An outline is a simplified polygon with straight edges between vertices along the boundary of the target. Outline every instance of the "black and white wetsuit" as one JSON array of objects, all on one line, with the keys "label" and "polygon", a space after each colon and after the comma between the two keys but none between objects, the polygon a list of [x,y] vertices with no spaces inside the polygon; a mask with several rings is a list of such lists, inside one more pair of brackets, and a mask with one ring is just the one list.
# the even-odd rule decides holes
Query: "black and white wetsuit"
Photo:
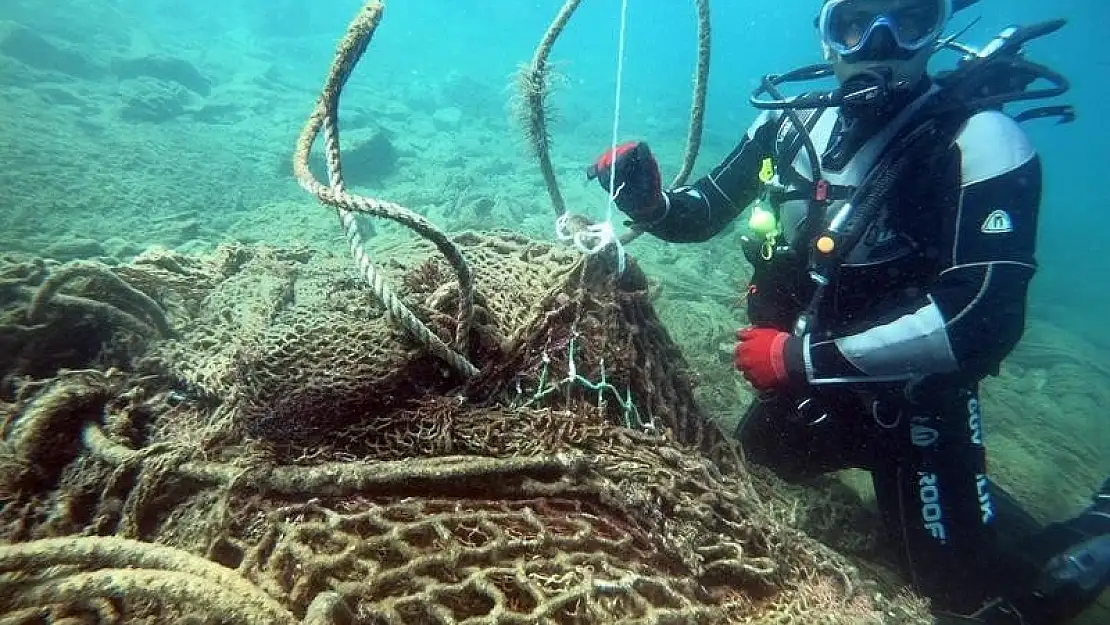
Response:
[{"label": "black and white wetsuit", "polygon": [[[1017,123],[999,111],[985,111],[968,118],[943,158],[909,169],[828,288],[804,347],[807,388],[758,400],[737,431],[749,458],[793,479],[852,466],[870,470],[884,519],[919,590],[944,606],[968,610],[996,590],[989,584],[995,510],[987,475],[977,384],[995,370],[1023,334],[1027,287],[1036,269],[1034,252],[1041,187],[1041,161]],[[708,175],[688,186],[666,191],[663,207],[637,225],[661,239],[679,242],[705,241],[720,232],[766,190],[758,178],[765,159],[772,158],[776,168],[770,194],[785,243],[803,252],[779,251],[768,260],[750,253],[755,268],[748,310],[750,323],[790,331],[813,293],[802,234],[812,182],[809,160],[789,119],[767,112],[758,118],[736,149]],[[838,110],[800,111],[822,161],[822,173],[831,186],[830,216],[861,182],[886,146],[904,130],[931,90],[914,99],[881,127],[852,142]],[[829,417],[813,424],[797,417],[796,405],[807,399]]]}]

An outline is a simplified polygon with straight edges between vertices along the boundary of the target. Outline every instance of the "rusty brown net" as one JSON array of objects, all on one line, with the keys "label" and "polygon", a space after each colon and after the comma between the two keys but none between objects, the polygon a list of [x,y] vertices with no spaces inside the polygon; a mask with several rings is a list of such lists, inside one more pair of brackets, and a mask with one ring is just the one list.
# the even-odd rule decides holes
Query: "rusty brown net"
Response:
[{"label": "rusty brown net", "polygon": [[[9,340],[22,345],[96,316],[100,351],[40,358],[74,367],[43,377],[30,349],[10,363],[0,456],[0,623],[139,623],[908,623],[927,622],[918,599],[881,593],[840,556],[796,528],[784,500],[765,496],[727,441],[695,404],[683,357],[651,310],[645,278],[633,263],[618,279],[597,259],[507,233],[466,233],[453,238],[472,264],[477,294],[471,354],[482,373],[467,382],[392,325],[343,258],[317,251],[234,246],[200,257],[155,250],[124,266],[95,268],[44,295],[44,285],[61,268],[10,258],[4,270],[15,288],[6,320],[37,303],[37,330]],[[387,251],[382,269],[430,329],[450,339],[457,305],[447,268],[429,245],[410,244]],[[152,312],[145,300],[158,303],[171,336],[162,338]]]}]

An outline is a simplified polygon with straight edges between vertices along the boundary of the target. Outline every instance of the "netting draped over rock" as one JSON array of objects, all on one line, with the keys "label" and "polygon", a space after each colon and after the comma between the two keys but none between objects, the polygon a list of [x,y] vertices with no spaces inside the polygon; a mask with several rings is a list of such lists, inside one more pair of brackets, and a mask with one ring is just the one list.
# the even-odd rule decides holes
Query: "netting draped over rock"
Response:
[{"label": "netting draped over rock", "polygon": [[[201,613],[216,622],[489,623],[838,623],[921,622],[919,605],[874,595],[846,561],[788,524],[788,511],[760,496],[724,438],[696,407],[680,353],[653,315],[642,275],[634,265],[619,279],[563,249],[504,233],[467,233],[454,240],[474,262],[479,312],[471,338],[482,375],[465,382],[411,343],[366,296],[344,259],[302,250],[229,247],[203,259],[158,252],[113,271],[166,304],[176,336],[139,351],[134,372],[88,370],[25,386],[9,408],[0,463],[6,503],[0,515],[0,608],[24,620],[72,617],[91,622],[187,622]],[[428,245],[386,250],[386,270],[432,329],[449,337],[455,312],[447,270]],[[389,366],[409,372],[391,378]]]},{"label": "netting draped over rock", "polygon": [[[597,413],[601,420],[637,428],[668,428],[681,440],[710,450],[722,441],[695,406],[680,351],[669,340],[651,308],[643,275],[634,267],[618,279],[570,251],[508,233],[487,234],[467,233],[455,238],[471,260],[481,296],[471,342],[484,368],[480,376],[466,385],[389,324],[381,308],[372,302],[340,259],[320,257],[304,262],[289,253],[263,250],[245,260],[207,295],[197,310],[199,322],[183,333],[181,340],[162,345],[155,360],[199,397],[238,397],[238,421],[253,438],[302,443],[352,427],[363,441],[377,439],[374,457],[403,457],[424,448],[427,453],[452,453],[451,444],[435,445],[434,434],[449,420],[458,428],[467,426],[461,415],[477,403],[489,409],[525,407],[580,414]],[[447,270],[426,245],[390,250],[392,261],[385,269],[405,298],[414,302],[433,330],[449,335],[455,311]],[[412,440],[391,449],[372,432],[395,438],[406,433]],[[467,437],[461,434],[452,444],[465,447]],[[428,430],[429,440],[419,441],[421,428]]]}]

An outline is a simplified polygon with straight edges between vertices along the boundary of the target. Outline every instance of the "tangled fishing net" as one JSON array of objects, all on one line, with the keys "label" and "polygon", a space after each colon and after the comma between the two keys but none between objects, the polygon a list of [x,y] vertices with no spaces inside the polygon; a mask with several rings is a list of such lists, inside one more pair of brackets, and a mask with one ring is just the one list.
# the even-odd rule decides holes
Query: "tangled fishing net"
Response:
[{"label": "tangled fishing net", "polygon": [[[796,528],[793,510],[748,472],[734,448],[697,406],[684,359],[651,308],[645,276],[633,262],[617,276],[605,255],[591,256],[503,231],[444,236],[402,208],[343,191],[333,98],[376,27],[382,7],[372,1],[356,19],[297,154],[300,160],[322,127],[329,159],[329,184],[299,176],[304,187],[337,211],[358,262],[307,249],[228,246],[202,257],[155,249],[124,265],[49,265],[35,259],[5,258],[0,264],[5,376],[0,473],[0,623],[590,624],[595,623],[925,623],[920,600],[881,593],[839,555]],[[377,263],[365,251],[353,212],[368,212],[407,223],[429,239],[379,251]],[[83,332],[79,349],[65,349],[66,333]]]}]

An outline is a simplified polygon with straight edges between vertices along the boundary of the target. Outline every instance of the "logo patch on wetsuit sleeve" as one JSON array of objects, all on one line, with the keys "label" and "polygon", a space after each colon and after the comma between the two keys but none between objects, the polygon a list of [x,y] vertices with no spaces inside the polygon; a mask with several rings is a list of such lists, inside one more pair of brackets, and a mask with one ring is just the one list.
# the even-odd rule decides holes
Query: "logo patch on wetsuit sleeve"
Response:
[{"label": "logo patch on wetsuit sleeve", "polygon": [[1003,234],[1013,232],[1014,228],[1013,221],[1009,213],[1004,210],[994,210],[985,219],[981,227],[981,232],[985,234]]}]

